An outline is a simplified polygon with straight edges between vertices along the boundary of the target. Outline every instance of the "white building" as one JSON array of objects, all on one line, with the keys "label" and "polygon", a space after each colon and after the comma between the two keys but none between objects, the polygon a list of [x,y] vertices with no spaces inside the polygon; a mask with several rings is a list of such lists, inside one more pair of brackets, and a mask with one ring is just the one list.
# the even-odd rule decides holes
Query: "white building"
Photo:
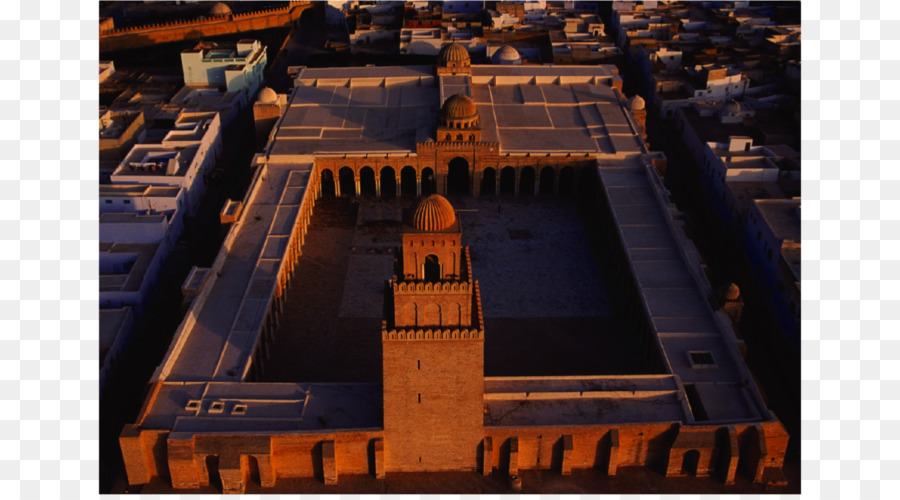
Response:
[{"label": "white building", "polygon": [[215,86],[227,92],[244,93],[244,102],[249,102],[263,84],[263,71],[267,63],[266,48],[259,41],[246,39],[233,44],[226,43],[200,42],[195,48],[182,51],[181,56],[185,85],[190,86]]},{"label": "white building", "polygon": [[140,316],[148,298],[154,288],[169,252],[169,246],[165,240],[168,229],[168,220],[164,214],[144,215],[122,213],[118,214],[108,213],[100,216],[99,233],[100,244],[99,251],[100,290],[99,297],[101,309],[133,306],[136,316]]},{"label": "white building", "polygon": [[151,186],[139,184],[109,184],[100,186],[99,196],[100,204],[100,214],[115,213],[131,213],[144,215],[165,214],[168,218],[169,227],[166,236],[167,242],[171,247],[180,235],[184,227],[185,197],[186,190],[178,186]]},{"label": "white building", "polygon": [[206,180],[222,148],[222,142],[219,125],[220,121],[218,114],[213,112],[200,113],[182,112],[175,123],[175,128],[168,133],[159,144],[138,144],[132,148],[110,178],[112,184],[137,184],[161,186],[176,186],[185,188],[185,203],[186,217],[194,214],[205,190]]}]

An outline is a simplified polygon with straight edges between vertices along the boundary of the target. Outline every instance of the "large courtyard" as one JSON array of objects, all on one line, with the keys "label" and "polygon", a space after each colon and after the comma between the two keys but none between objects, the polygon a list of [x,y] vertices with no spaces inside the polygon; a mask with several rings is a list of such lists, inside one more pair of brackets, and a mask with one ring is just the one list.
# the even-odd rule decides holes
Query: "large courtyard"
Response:
[{"label": "large courtyard", "polygon": [[[605,257],[593,248],[575,203],[562,198],[479,198],[450,198],[462,224],[463,244],[470,246],[473,276],[480,284],[485,324],[485,376],[534,376],[649,373],[637,338],[621,325],[626,324],[611,306],[608,293],[616,293],[602,280]],[[414,198],[389,199],[361,198],[322,199],[318,202],[287,297],[287,301],[264,374],[264,380],[286,382],[381,382],[381,322],[383,318],[385,281],[392,277],[395,254],[400,245],[403,209],[414,205]]]}]

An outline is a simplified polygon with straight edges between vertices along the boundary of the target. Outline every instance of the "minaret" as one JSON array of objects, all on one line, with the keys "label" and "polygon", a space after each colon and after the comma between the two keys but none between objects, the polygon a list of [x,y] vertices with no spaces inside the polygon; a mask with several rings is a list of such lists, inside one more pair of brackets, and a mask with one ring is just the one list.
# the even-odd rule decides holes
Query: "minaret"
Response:
[{"label": "minaret", "polygon": [[483,437],[484,358],[482,317],[478,283],[472,279],[468,247],[461,246],[460,224],[451,204],[441,195],[431,195],[421,200],[403,227],[402,247],[395,277],[389,281],[386,294],[386,316],[383,326],[384,461],[386,471],[413,470],[474,470],[477,466],[477,448]]}]

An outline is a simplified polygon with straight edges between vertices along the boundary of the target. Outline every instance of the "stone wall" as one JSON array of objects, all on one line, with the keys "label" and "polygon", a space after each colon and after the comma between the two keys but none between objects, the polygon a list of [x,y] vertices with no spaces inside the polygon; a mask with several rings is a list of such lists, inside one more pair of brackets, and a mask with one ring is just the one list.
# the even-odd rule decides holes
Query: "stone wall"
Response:
[{"label": "stone wall", "polygon": [[144,47],[162,43],[190,40],[198,40],[202,38],[287,26],[298,20],[306,9],[313,8],[316,2],[301,2],[293,1],[286,7],[247,13],[215,17],[202,20],[180,20],[164,23],[102,31],[99,37],[100,53]]}]

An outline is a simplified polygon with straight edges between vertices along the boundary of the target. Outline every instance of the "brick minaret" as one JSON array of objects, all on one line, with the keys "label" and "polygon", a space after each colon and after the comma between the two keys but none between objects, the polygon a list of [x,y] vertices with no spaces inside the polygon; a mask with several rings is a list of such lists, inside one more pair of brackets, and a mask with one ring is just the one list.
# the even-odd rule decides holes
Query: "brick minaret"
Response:
[{"label": "brick minaret", "polygon": [[477,447],[483,437],[483,331],[478,283],[472,279],[468,247],[462,247],[460,225],[451,204],[440,195],[431,195],[420,202],[404,227],[401,252],[396,275],[388,284],[383,339],[384,458],[386,471],[475,469],[477,465]]}]

